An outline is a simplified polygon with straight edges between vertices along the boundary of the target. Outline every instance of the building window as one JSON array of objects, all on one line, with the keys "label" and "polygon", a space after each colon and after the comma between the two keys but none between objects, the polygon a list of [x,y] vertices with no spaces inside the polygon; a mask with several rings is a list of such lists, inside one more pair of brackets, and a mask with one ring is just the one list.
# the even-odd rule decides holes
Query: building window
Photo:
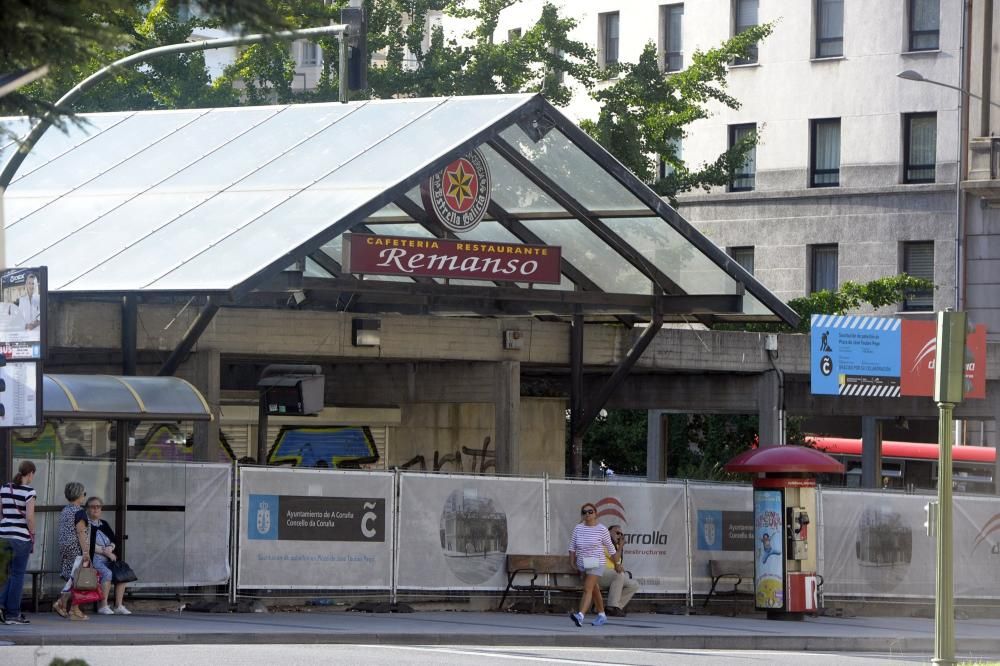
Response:
[{"label": "building window", "polygon": [[[903,244],[903,272],[912,277],[923,278],[933,282],[934,276],[934,245],[932,241],[908,242]],[[928,289],[908,293],[903,304],[903,309],[907,311],[928,311],[933,309],[933,289]]]},{"label": "building window", "polygon": [[843,0],[816,0],[815,10],[816,14],[816,36],[815,57],[820,58],[843,56]]},{"label": "building window", "polygon": [[[734,0],[733,12],[734,18],[734,35],[738,34],[749,28],[758,25],[758,0]],[[758,62],[758,50],[756,45],[751,49],[746,58],[737,58],[733,63],[739,65],[754,64]]]},{"label": "building window", "polygon": [[682,3],[675,5],[669,5],[661,7],[663,30],[664,69],[668,72],[680,71],[683,67],[682,30],[684,7]]},{"label": "building window", "polygon": [[667,140],[667,144],[672,150],[672,154],[667,156],[661,156],[659,160],[658,171],[658,178],[661,180],[673,174],[676,170],[671,160],[678,163],[682,162],[682,143],[680,137],[675,137]]},{"label": "building window", "polygon": [[619,63],[619,19],[620,17],[618,12],[599,14],[599,23],[602,34],[601,42],[603,47],[603,62],[604,66],[613,65]]},{"label": "building window", "polygon": [[936,143],[936,113],[916,113],[904,115],[904,183],[931,183],[935,181]]},{"label": "building window", "polygon": [[826,290],[834,292],[838,289],[838,247],[835,243],[828,245],[815,245],[810,248],[811,273],[810,278],[810,293]]},{"label": "building window", "polygon": [[746,247],[736,247],[730,248],[729,253],[732,258],[735,261],[750,274],[754,274],[754,246],[748,246]]},{"label": "building window", "polygon": [[830,187],[839,185],[840,149],[840,119],[823,119],[811,121],[811,146],[810,187]]},{"label": "building window", "polygon": [[939,0],[909,0],[909,51],[935,50],[939,48],[940,10]]},{"label": "building window", "polygon": [[[731,177],[729,185],[729,191],[750,191],[754,189],[755,181],[755,155],[756,147],[754,146],[748,151],[744,164],[734,171]],[[729,149],[733,148],[741,141],[753,135],[756,130],[756,124],[741,124],[729,126]]]},{"label": "building window", "polygon": [[522,28],[514,28],[507,31],[507,42],[512,42],[516,41],[521,38],[522,34]]},{"label": "building window", "polygon": [[299,66],[317,66],[320,62],[320,49],[317,43],[303,40],[299,42]]}]

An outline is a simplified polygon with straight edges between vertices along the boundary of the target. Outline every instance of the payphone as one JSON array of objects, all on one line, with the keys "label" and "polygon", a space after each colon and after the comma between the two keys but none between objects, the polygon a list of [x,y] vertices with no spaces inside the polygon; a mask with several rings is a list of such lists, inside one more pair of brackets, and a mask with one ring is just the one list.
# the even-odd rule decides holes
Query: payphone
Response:
[{"label": "payphone", "polygon": [[807,613],[816,613],[819,608],[818,592],[823,579],[817,572],[817,555],[815,530],[810,529],[811,517],[817,513],[815,474],[823,472],[843,473],[843,465],[828,455],[812,448],[793,446],[774,446],[754,449],[738,455],[724,466],[727,472],[747,472],[753,474],[754,540],[754,574],[755,608],[767,611],[768,619],[800,619]]}]

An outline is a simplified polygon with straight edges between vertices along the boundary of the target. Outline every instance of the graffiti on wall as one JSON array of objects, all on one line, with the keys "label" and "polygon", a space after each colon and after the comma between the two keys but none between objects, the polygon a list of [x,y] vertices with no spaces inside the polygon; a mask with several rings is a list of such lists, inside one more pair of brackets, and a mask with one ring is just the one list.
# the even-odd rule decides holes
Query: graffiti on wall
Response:
[{"label": "graffiti on wall", "polygon": [[313,427],[283,426],[268,454],[267,462],[271,465],[284,465],[298,467],[338,468],[343,469],[359,469],[364,465],[375,464],[380,458],[371,431],[367,426],[333,426]]},{"label": "graffiti on wall", "polygon": [[[490,436],[485,436],[481,448],[474,448],[463,446],[458,450],[442,454],[438,449],[433,452],[433,464],[431,471],[469,472],[482,474],[491,469],[496,471],[496,460],[495,453],[489,450],[491,442]],[[422,455],[417,455],[398,466],[402,470],[413,470],[428,471],[427,459]]]}]

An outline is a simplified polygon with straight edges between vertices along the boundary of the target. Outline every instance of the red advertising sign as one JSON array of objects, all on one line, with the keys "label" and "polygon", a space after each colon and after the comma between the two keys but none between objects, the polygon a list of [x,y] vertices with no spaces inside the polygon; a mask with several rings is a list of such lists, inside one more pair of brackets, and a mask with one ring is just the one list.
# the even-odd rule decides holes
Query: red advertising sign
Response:
[{"label": "red advertising sign", "polygon": [[561,279],[561,248],[557,246],[525,245],[493,242],[404,237],[349,233],[344,235],[343,252],[343,267],[347,273],[425,277],[435,277],[493,281],[558,284]]},{"label": "red advertising sign", "polygon": [[[936,322],[903,320],[902,324],[901,347],[902,356],[901,361],[900,394],[906,396],[934,396],[935,367],[937,354],[936,343]],[[985,399],[986,327],[980,323],[967,337],[965,351],[965,398]]]}]

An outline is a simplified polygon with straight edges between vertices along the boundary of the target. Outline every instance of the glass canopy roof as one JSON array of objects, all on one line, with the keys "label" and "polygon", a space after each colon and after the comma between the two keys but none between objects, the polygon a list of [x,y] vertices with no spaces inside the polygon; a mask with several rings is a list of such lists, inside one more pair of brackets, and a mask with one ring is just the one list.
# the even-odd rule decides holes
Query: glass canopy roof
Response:
[{"label": "glass canopy roof", "polygon": [[[81,115],[65,132],[51,128],[28,155],[3,198],[8,266],[48,266],[50,292],[65,294],[133,293],[224,294],[235,300],[267,287],[268,279],[299,262],[311,284],[323,281],[386,286],[447,289],[500,287],[492,282],[353,276],[341,270],[342,234],[347,231],[422,237],[451,235],[425,214],[418,187],[430,173],[476,147],[485,155],[492,177],[491,203],[485,221],[461,239],[562,246],[562,283],[558,285],[515,285],[504,289],[564,299],[580,290],[613,296],[736,296],[743,306],[715,311],[708,306],[691,310],[725,319],[778,318],[794,322],[796,315],[538,95],[485,96]],[[28,127],[22,118],[1,121],[9,131],[23,134]],[[6,161],[15,146],[0,141],[0,161]]]},{"label": "glass canopy roof", "polygon": [[211,420],[211,412],[201,393],[185,380],[174,377],[144,377],[130,376],[45,374],[43,378],[43,404],[46,418],[157,420]]}]

